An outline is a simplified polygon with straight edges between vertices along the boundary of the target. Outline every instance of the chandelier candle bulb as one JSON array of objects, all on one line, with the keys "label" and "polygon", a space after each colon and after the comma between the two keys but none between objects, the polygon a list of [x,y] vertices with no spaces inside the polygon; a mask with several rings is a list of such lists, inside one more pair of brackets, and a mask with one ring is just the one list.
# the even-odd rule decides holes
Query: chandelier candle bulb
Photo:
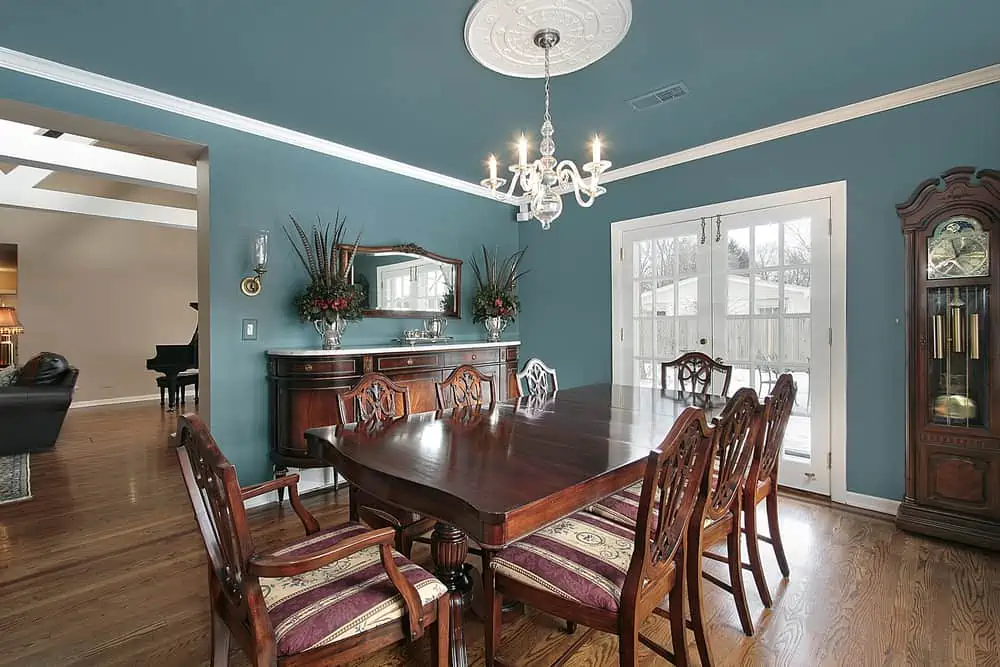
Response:
[{"label": "chandelier candle bulb", "polygon": [[489,178],[491,182],[495,182],[497,179],[497,163],[496,159],[494,155],[490,155],[488,160],[489,172]]},{"label": "chandelier candle bulb", "polygon": [[518,163],[521,168],[526,167],[527,163],[527,141],[523,134],[521,136],[518,143],[519,155],[519,159]]},{"label": "chandelier candle bulb", "polygon": [[592,145],[592,161],[595,165],[600,163],[601,159],[601,146],[599,137],[595,135]]}]

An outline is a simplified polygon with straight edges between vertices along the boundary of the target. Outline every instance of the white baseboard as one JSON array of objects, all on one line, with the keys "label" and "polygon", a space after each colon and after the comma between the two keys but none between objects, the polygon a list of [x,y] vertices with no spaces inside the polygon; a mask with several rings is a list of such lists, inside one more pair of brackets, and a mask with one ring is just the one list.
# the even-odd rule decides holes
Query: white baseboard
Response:
[{"label": "white baseboard", "polygon": [[847,491],[845,498],[845,504],[849,506],[865,509],[888,515],[896,516],[901,501],[878,497]]},{"label": "white baseboard", "polygon": [[69,409],[95,407],[111,405],[125,404],[152,401],[159,401],[160,397],[159,394],[132,396],[82,401],[73,400]]},{"label": "white baseboard", "polygon": [[[289,473],[296,473],[301,477],[298,486],[299,494],[322,488],[333,488],[333,468],[321,468],[301,469],[289,468]],[[278,492],[271,492],[266,494],[252,498],[244,503],[247,509],[278,503]]]}]

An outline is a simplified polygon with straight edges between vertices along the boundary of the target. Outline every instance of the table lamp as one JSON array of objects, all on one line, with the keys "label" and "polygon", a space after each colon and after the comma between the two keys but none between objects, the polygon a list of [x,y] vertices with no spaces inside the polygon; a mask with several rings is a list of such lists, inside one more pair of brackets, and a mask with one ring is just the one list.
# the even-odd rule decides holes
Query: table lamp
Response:
[{"label": "table lamp", "polygon": [[17,364],[17,350],[16,337],[25,331],[18,320],[15,307],[0,305],[0,367],[8,366]]}]

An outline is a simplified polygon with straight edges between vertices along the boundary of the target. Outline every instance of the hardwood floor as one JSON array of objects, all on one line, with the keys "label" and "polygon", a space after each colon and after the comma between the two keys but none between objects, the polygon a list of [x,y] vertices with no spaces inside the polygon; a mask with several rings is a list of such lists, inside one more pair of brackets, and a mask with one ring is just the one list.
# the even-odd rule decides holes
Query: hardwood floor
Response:
[{"label": "hardwood floor", "polygon": [[[173,453],[165,445],[174,418],[154,404],[71,410],[56,451],[31,456],[33,500],[0,507],[0,665],[34,666],[93,665],[154,665],[158,667],[206,665],[209,651],[205,560]],[[792,577],[782,584],[771,552],[763,549],[776,604],[772,611],[762,610],[750,574],[745,575],[757,632],[754,638],[743,637],[730,596],[707,585],[710,632],[718,664],[811,666],[1000,665],[1000,556],[896,532],[890,521],[795,499],[783,499],[781,517]],[[568,636],[561,621],[531,612],[504,627],[501,655],[515,665],[550,665],[574,643],[581,643],[566,665],[610,666],[617,663],[616,638],[582,629]],[[299,536],[301,528],[289,509],[264,508],[250,512],[254,535],[264,547]],[[324,526],[347,519],[346,493],[307,497],[306,504]],[[361,663],[367,666],[429,664],[423,646],[382,652]],[[467,626],[472,664],[482,664],[482,626],[473,622]],[[651,620],[643,631],[665,642],[669,636],[667,622]],[[643,648],[642,665],[667,664]],[[244,656],[234,651],[232,665],[247,665]],[[417,548],[415,558],[425,561],[428,553]]]}]

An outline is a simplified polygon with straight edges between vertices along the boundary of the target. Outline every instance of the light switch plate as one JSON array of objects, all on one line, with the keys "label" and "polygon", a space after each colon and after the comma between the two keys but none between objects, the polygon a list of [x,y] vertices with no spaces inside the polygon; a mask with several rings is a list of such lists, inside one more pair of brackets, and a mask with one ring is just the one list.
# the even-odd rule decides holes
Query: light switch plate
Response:
[{"label": "light switch plate", "polygon": [[257,340],[258,328],[256,319],[248,319],[246,318],[242,320],[242,340],[247,341],[253,341]]}]

